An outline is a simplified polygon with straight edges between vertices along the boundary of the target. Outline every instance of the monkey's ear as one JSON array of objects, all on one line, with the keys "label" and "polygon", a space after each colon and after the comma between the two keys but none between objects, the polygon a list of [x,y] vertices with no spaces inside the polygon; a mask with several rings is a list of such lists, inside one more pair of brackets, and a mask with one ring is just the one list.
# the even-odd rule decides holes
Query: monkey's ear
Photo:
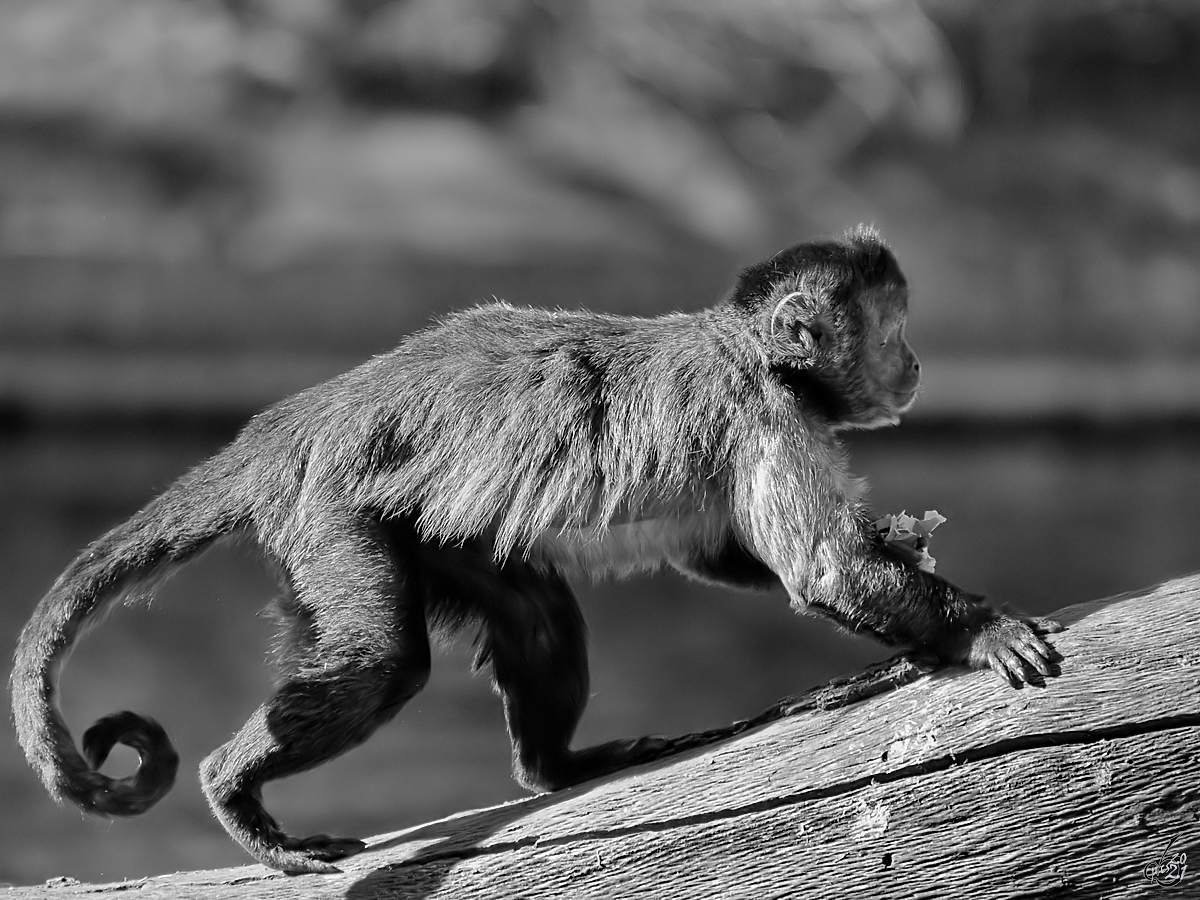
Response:
[{"label": "monkey's ear", "polygon": [[797,320],[790,329],[790,341],[787,350],[789,356],[796,360],[808,361],[828,341],[822,324],[818,321],[807,323]]},{"label": "monkey's ear", "polygon": [[825,329],[816,311],[806,301],[805,293],[797,291],[785,296],[774,305],[770,326],[770,333],[777,347],[793,360],[808,360],[826,341]]}]

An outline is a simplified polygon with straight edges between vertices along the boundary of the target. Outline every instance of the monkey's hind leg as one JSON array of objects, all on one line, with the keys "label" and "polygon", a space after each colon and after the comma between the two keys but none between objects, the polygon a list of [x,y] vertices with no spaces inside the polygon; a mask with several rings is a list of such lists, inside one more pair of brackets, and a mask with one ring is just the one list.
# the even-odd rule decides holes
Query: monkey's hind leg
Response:
[{"label": "monkey's hind leg", "polygon": [[569,750],[569,744],[586,704],[589,684],[585,625],[573,592],[561,577],[540,573],[525,563],[509,560],[499,572],[499,590],[479,605],[484,622],[480,660],[491,662],[496,687],[503,700],[508,728],[513,745],[514,775],[521,784],[532,789],[555,790],[660,757],[670,743],[657,736],[613,741],[580,750]]},{"label": "monkey's hind leg", "polygon": [[262,806],[263,783],[307,770],[361,743],[425,685],[429,672],[430,654],[423,604],[412,574],[398,570],[369,526],[352,523],[327,527],[307,540],[302,560],[288,572],[291,589],[280,604],[289,642],[280,662],[281,676],[278,688],[230,741],[206,758],[201,765],[202,786],[216,817],[239,843],[261,863],[290,873],[339,871],[329,862],[364,850],[363,841],[319,835],[301,838],[287,834]]}]

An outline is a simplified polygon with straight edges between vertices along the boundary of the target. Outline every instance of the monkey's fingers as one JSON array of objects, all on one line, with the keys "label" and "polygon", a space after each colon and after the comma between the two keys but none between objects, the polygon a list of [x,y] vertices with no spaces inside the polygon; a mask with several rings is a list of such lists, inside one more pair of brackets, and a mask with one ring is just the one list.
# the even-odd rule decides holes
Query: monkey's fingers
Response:
[{"label": "monkey's fingers", "polygon": [[990,623],[975,636],[972,656],[980,660],[1013,687],[1020,687],[1026,684],[1044,686],[1045,679],[1059,675],[1058,664],[1063,657],[1028,622],[1005,616]]},{"label": "monkey's fingers", "polygon": [[1061,632],[1065,629],[1065,626],[1055,620],[1043,617],[1022,617],[1021,621],[1028,626],[1037,634],[1042,635]]},{"label": "monkey's fingers", "polygon": [[989,655],[988,660],[989,667],[1003,680],[1011,687],[1019,689],[1031,680],[1032,674],[1024,660],[1006,645],[998,648]]},{"label": "monkey's fingers", "polygon": [[1036,670],[1043,678],[1053,677],[1058,674],[1056,664],[1061,661],[1062,657],[1055,649],[1034,632],[1019,635],[1012,648],[1021,658],[1027,664]]}]

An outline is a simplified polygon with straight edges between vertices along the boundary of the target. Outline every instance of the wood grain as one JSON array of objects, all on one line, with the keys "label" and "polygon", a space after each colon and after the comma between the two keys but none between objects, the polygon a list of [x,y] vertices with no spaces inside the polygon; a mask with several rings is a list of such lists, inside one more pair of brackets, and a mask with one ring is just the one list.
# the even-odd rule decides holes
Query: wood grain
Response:
[{"label": "wood grain", "polygon": [[[373,839],[367,853],[347,861],[339,875],[287,877],[258,866],[169,876],[105,886],[61,884],[10,890],[6,898],[67,897],[115,893],[138,898],[531,898],[593,897],[698,898],[1052,898],[1200,897],[1200,574],[1141,592],[1066,609],[1058,616],[1069,628],[1053,640],[1063,655],[1062,674],[1043,688],[1010,689],[989,673],[945,670],[930,674],[922,664],[899,659],[855,677],[781,702],[754,719],[680,741],[688,750],[661,762],[567,791],[477,811]],[[1156,883],[1145,876],[1146,867],[1181,851],[1194,861],[1176,884]]]}]

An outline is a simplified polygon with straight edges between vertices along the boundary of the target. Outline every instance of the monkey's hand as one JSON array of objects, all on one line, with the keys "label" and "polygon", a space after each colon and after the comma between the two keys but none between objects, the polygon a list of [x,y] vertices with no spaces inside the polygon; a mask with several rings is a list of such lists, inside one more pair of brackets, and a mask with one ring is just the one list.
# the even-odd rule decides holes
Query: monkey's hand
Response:
[{"label": "monkey's hand", "polygon": [[990,668],[1015,689],[1025,684],[1044,685],[1045,679],[1059,674],[1058,664],[1063,657],[1043,638],[1048,634],[1063,630],[1061,625],[1049,619],[1034,617],[1016,617],[997,613],[970,633],[961,661],[974,668]]}]

